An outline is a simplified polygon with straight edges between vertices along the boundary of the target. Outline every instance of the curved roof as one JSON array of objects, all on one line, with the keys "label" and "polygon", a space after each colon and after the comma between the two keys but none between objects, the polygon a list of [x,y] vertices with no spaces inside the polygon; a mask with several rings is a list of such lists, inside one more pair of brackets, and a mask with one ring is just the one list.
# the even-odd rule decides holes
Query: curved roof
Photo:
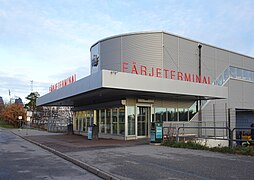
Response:
[{"label": "curved roof", "polygon": [[158,33],[162,33],[173,36],[190,41],[195,42],[198,44],[200,43],[200,44],[208,46],[225,51],[239,55],[250,58],[254,59],[254,57],[253,57],[236,52],[229,50],[214,46],[215,45],[212,45],[198,41],[184,37],[171,33],[170,33],[163,31],[141,31],[139,32],[135,32],[125,33],[117,35],[110,36],[100,40],[95,43],[90,47],[90,52],[91,50],[91,48],[97,44],[101,42],[115,38],[126,36],[136,35],[141,34],[149,34]]}]

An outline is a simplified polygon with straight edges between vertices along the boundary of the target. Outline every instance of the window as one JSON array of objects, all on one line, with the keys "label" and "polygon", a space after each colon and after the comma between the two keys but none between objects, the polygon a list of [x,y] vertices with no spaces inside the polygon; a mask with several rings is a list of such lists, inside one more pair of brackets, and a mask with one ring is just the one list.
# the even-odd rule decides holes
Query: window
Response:
[{"label": "window", "polygon": [[93,114],[97,112],[95,110],[91,110],[93,111],[90,111],[90,125],[93,125],[95,123],[94,121],[94,117],[95,115]]},{"label": "window", "polygon": [[217,81],[217,85],[220,86],[223,84],[223,79],[222,75],[220,75]]},{"label": "window", "polygon": [[125,135],[125,107],[120,107],[119,110],[119,134],[124,135]]},{"label": "window", "polygon": [[229,77],[229,68],[227,68],[224,72],[224,81],[226,81]]},{"label": "window", "polygon": [[111,109],[106,109],[106,133],[111,134]]},{"label": "window", "polygon": [[86,114],[84,110],[83,115],[83,131],[87,131],[86,122]]},{"label": "window", "polygon": [[101,109],[103,110],[100,110],[101,114],[100,123],[100,132],[103,133],[105,132],[105,109]]},{"label": "window", "polygon": [[118,124],[117,126],[118,122],[118,115],[117,110],[119,110],[115,108],[113,109],[112,110],[112,122],[113,134],[117,134],[117,130]]},{"label": "window", "polygon": [[127,110],[128,124],[128,135],[135,135],[135,107],[133,106],[128,106]]},{"label": "window", "polygon": [[83,125],[82,121],[82,117],[83,113],[81,110],[79,113],[78,111],[78,130],[81,131],[83,130],[82,124]]},{"label": "window", "polygon": [[87,130],[86,123],[86,119],[87,118],[83,117],[83,126],[82,124],[83,128],[83,131],[87,131],[86,128]]},{"label": "window", "polygon": [[168,120],[169,121],[177,121],[177,109],[175,108],[167,108]]},{"label": "window", "polygon": [[89,111],[85,111],[86,115],[86,132],[88,132],[88,128],[90,125],[90,112]]},{"label": "window", "polygon": [[78,130],[78,112],[76,112],[75,115],[75,120],[76,130]]},{"label": "window", "polygon": [[166,108],[155,108],[155,119],[156,117],[155,122],[160,122],[167,121],[166,116]]},{"label": "window", "polygon": [[195,102],[189,109],[189,120],[191,120],[197,112],[197,102]]},{"label": "window", "polygon": [[237,68],[237,78],[243,79],[242,78],[242,69]]},{"label": "window", "polygon": [[236,68],[234,67],[230,67],[230,76],[234,78],[236,78],[236,73],[237,75],[236,71]]},{"label": "window", "polygon": [[178,109],[179,115],[179,121],[188,121],[188,109],[184,108],[180,108]]},{"label": "window", "polygon": [[245,80],[249,80],[249,71],[245,70],[242,70],[243,79]]}]

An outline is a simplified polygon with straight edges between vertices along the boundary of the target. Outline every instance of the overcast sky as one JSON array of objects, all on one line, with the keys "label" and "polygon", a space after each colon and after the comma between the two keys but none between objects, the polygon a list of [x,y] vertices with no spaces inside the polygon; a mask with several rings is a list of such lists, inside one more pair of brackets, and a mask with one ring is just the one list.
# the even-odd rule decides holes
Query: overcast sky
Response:
[{"label": "overcast sky", "polygon": [[17,96],[23,99],[31,92],[31,80],[33,80],[33,90],[38,91],[40,95],[46,94],[50,85],[64,79],[73,74],[76,74],[78,79],[89,75],[90,54],[89,50],[91,45],[103,38],[114,35],[131,32],[160,30],[186,37],[195,40],[254,57],[254,0],[210,0],[142,0],[128,0],[124,1],[118,0],[11,0],[0,0],[0,95],[5,101],[9,100],[9,88],[10,90],[12,99]]}]

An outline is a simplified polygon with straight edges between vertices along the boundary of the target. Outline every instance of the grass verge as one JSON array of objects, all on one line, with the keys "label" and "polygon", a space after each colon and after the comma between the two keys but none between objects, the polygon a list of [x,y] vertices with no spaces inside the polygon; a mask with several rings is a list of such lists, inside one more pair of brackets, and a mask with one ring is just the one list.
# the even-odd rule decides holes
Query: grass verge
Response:
[{"label": "grass verge", "polygon": [[1,120],[0,121],[0,127],[5,128],[13,128],[15,127]]},{"label": "grass verge", "polygon": [[216,147],[210,148],[206,146],[202,145],[199,144],[191,141],[185,142],[168,141],[164,141],[162,144],[163,146],[167,146],[175,148],[183,148],[199,150],[206,150],[214,152],[226,153],[233,154],[247,155],[254,156],[254,147],[252,146],[245,147],[241,146],[233,147],[232,148],[228,147]]}]

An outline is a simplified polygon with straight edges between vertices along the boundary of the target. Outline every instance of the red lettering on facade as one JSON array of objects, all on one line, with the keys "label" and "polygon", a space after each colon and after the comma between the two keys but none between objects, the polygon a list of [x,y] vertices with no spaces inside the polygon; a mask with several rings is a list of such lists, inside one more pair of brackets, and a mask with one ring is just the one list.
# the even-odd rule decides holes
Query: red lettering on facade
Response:
[{"label": "red lettering on facade", "polygon": [[205,75],[202,82],[202,83],[207,84],[207,81]]},{"label": "red lettering on facade", "polygon": [[76,81],[76,76],[75,74],[69,77],[64,80],[57,82],[59,83],[54,84],[49,87],[49,91],[51,92],[63,87],[68,85]]},{"label": "red lettering on facade", "polygon": [[168,77],[169,70],[165,69],[164,70],[165,74],[165,78],[169,78]]},{"label": "red lettering on facade", "polygon": [[189,73],[184,73],[184,81],[191,81],[191,74]]},{"label": "red lettering on facade", "polygon": [[128,67],[126,66],[128,66],[128,62],[123,62],[122,65],[122,72],[127,72],[128,71]]},{"label": "red lettering on facade", "polygon": [[[122,62],[122,72],[125,72],[134,74],[138,74],[148,76],[154,76],[160,78],[169,78],[175,80],[180,80],[184,81],[200,83],[207,84],[211,84],[211,80],[210,76],[200,76],[196,74],[189,73],[185,73],[178,71],[173,70],[175,69],[171,69],[153,68],[155,67],[148,68],[147,66],[143,65],[137,65],[136,62],[132,62],[132,64],[130,67],[131,71],[129,71],[129,63],[127,62]],[[71,76],[70,79],[68,78],[65,80],[58,83],[53,86],[51,86],[50,90],[57,89],[60,87],[66,86],[74,81],[76,81],[76,74],[75,76]]]},{"label": "red lettering on facade", "polygon": [[161,70],[163,69],[159,68],[156,68],[156,77],[162,78]]},{"label": "red lettering on facade", "polygon": [[183,73],[179,71],[177,74],[178,74],[177,79],[179,80],[183,80]]},{"label": "red lettering on facade", "polygon": [[149,76],[154,76],[154,68],[152,66],[152,73],[149,73]]},{"label": "red lettering on facade", "polygon": [[142,65],[140,66],[141,72],[140,74],[143,75],[147,75],[147,67]]},{"label": "red lettering on facade", "polygon": [[174,79],[175,77],[175,73],[176,71],[175,70],[171,70],[170,73],[170,79]]},{"label": "red lettering on facade", "polygon": [[201,76],[197,75],[196,76],[196,83],[201,83]]},{"label": "red lettering on facade", "polygon": [[132,69],[131,73],[135,74],[133,73],[138,74],[138,69],[137,71],[136,63],[133,63],[132,68]]}]

